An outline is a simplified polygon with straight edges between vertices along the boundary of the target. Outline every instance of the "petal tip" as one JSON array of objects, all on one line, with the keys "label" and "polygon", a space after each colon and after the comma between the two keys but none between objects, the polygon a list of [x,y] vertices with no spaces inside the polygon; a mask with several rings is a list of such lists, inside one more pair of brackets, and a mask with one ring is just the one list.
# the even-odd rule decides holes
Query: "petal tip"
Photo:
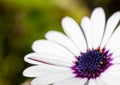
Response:
[{"label": "petal tip", "polygon": [[67,16],[62,19],[62,23],[72,20],[73,20],[71,17]]},{"label": "petal tip", "polygon": [[95,10],[105,10],[101,7],[96,7]]},{"label": "petal tip", "polygon": [[27,76],[26,73],[26,68],[22,73],[22,75],[26,77]]}]

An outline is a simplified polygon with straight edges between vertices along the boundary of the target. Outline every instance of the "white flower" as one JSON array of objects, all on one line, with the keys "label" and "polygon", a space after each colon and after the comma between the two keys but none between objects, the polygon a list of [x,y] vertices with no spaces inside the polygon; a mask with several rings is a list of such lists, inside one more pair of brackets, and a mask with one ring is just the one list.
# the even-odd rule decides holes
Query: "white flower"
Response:
[{"label": "white flower", "polygon": [[83,18],[81,22],[81,28],[72,18],[68,17],[63,18],[62,23],[63,29],[66,34],[66,35],[56,31],[52,31],[48,32],[45,36],[47,40],[38,40],[33,43],[32,48],[34,52],[27,55],[26,55],[24,60],[29,63],[34,64],[34,66],[32,66],[26,69],[23,73],[24,76],[31,77],[36,77],[31,83],[31,85],[46,85],[50,84],[57,85],[119,85],[120,83],[120,27],[119,23],[120,19],[120,11],[114,13],[106,22],[104,10],[101,7],[94,9],[90,18],[86,17]]}]

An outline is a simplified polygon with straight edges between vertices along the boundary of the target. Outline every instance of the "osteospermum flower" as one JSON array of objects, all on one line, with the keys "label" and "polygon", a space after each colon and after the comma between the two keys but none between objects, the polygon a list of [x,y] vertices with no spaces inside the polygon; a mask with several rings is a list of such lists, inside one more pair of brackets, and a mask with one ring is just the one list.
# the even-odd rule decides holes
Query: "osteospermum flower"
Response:
[{"label": "osteospermum flower", "polygon": [[68,17],[63,18],[62,23],[63,29],[66,35],[62,33],[55,31],[50,31],[45,35],[46,39],[47,40],[38,40],[33,43],[32,48],[34,52],[27,55],[26,55],[24,60],[29,63],[34,64],[34,66],[32,66],[26,69],[23,73],[24,76],[31,77],[36,77],[31,83],[31,85],[46,85],[50,84],[57,85],[119,85],[120,83],[120,27],[119,23],[120,19],[120,11],[114,13],[106,22],[104,10],[101,7],[94,9],[90,18],[86,17],[83,18],[81,22],[81,26],[78,25],[72,18]]}]

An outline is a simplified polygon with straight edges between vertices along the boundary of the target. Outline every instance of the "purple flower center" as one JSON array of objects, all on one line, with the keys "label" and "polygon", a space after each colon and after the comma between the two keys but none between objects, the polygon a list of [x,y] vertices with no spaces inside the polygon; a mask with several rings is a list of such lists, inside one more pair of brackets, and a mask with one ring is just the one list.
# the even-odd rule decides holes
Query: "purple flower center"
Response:
[{"label": "purple flower center", "polygon": [[109,50],[105,51],[107,50],[103,49],[98,48],[98,49],[87,50],[87,52],[85,53],[81,53],[81,54],[77,59],[76,63],[75,64],[72,68],[74,74],[76,74],[75,78],[76,77],[85,78],[92,79],[90,78],[95,78],[99,77],[101,73],[107,70],[108,68],[109,67],[113,64],[109,62],[112,60],[111,55],[112,57],[112,53],[109,53]]}]

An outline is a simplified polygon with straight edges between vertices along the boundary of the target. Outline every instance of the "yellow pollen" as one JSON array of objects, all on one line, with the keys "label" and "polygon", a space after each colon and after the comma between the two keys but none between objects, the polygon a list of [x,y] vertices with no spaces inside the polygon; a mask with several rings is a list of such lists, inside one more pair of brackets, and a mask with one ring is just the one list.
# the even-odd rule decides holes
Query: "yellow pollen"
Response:
[{"label": "yellow pollen", "polygon": [[73,62],[75,65],[77,61],[73,61]]},{"label": "yellow pollen", "polygon": [[95,49],[98,50],[100,48],[98,47]]},{"label": "yellow pollen", "polygon": [[102,53],[104,51],[101,50],[98,52]]},{"label": "yellow pollen", "polygon": [[103,63],[101,60],[100,64],[102,65]]},{"label": "yellow pollen", "polygon": [[90,48],[86,49],[89,51],[90,51]]}]

